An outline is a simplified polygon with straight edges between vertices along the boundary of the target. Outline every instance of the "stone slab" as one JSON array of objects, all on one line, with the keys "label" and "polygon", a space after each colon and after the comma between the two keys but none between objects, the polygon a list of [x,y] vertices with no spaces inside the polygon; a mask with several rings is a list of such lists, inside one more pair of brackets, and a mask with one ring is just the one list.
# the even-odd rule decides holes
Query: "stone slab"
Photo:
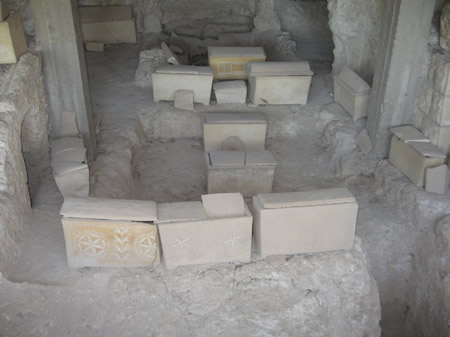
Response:
[{"label": "stone slab", "polygon": [[310,206],[281,208],[277,209],[266,209],[259,203],[259,196],[253,198],[254,214],[254,237],[257,252],[264,257],[272,255],[310,253],[351,249],[354,242],[358,205],[355,201],[346,203],[334,204],[323,204]]},{"label": "stone slab", "polygon": [[1,1],[0,4],[0,21],[3,21],[8,17],[9,13],[9,9],[4,2],[5,1]]},{"label": "stone slab", "polygon": [[161,48],[165,54],[167,62],[170,64],[177,65],[181,65],[182,63],[175,54],[167,45],[165,42],[162,42],[161,44]]},{"label": "stone slab", "polygon": [[407,125],[405,126],[404,126],[392,128],[390,130],[392,133],[394,135],[402,141],[406,143],[413,142],[430,142],[432,141],[428,138],[418,130],[412,126],[408,125]]},{"label": "stone slab", "polygon": [[255,77],[254,73],[250,74],[248,79],[249,83],[249,92],[248,96],[251,103],[256,105],[275,104],[301,104],[303,105],[307,103],[312,76],[298,76],[276,75],[271,75],[259,74]]},{"label": "stone slab", "polygon": [[147,266],[158,264],[160,259],[158,232],[156,225],[132,222],[66,218],[62,218],[66,247],[67,259],[69,267],[74,268],[79,268],[87,266],[98,267],[132,267]]},{"label": "stone slab", "polygon": [[21,18],[19,12],[14,12],[7,17],[5,21],[0,21],[0,64],[8,64],[17,63],[21,55],[27,52],[27,45],[24,32]]},{"label": "stone slab", "polygon": [[396,167],[415,184],[419,186],[424,186],[426,168],[444,164],[446,158],[425,157],[417,148],[417,146],[426,144],[431,145],[430,143],[413,142],[407,143],[404,142],[394,135],[392,138],[391,143],[389,157],[389,161]]},{"label": "stone slab", "polygon": [[163,223],[159,225],[159,230],[162,248],[164,252],[164,261],[167,268],[173,268],[182,265],[233,262],[249,262],[251,257],[252,231],[252,216],[247,207],[245,211],[245,216],[228,218],[210,219],[195,221]]},{"label": "stone slab", "polygon": [[51,166],[55,174],[57,175],[69,173],[87,168],[89,166],[86,164],[81,162],[65,161],[58,161],[56,162],[52,162]]},{"label": "stone slab", "polygon": [[242,195],[239,193],[223,193],[219,194],[212,194],[202,195],[202,201],[204,210],[208,218],[223,218],[238,217],[245,216],[245,202]]},{"label": "stone slab", "polygon": [[136,30],[135,23],[134,19],[124,21],[116,21],[94,22],[81,23],[81,29],[84,42],[101,42],[105,44],[132,43],[136,43]]},{"label": "stone slab", "polygon": [[208,47],[208,52],[209,64],[214,70],[214,79],[219,80],[227,80],[234,79],[238,80],[247,79],[248,75],[245,71],[245,66],[250,62],[263,62],[267,59],[263,47]]},{"label": "stone slab", "polygon": [[446,194],[449,189],[449,178],[450,176],[449,171],[449,167],[446,165],[441,165],[436,167],[430,167],[426,169],[425,190],[428,192],[440,194]]},{"label": "stone slab", "polygon": [[174,107],[178,109],[192,111],[194,110],[194,92],[190,90],[178,90],[175,92],[174,103]]},{"label": "stone slab", "polygon": [[109,220],[146,221],[144,222],[157,221],[157,210],[156,203],[152,201],[134,200],[111,199],[93,198],[66,198],[61,209],[60,214],[67,218],[79,218]]},{"label": "stone slab", "polygon": [[198,201],[188,201],[184,202],[167,203],[158,204],[157,209],[158,218],[157,223],[173,222],[186,221],[203,220],[207,218],[202,202]]},{"label": "stone slab", "polygon": [[246,152],[245,165],[250,166],[264,166],[277,165],[277,163],[274,156],[273,155],[270,151],[264,150],[266,151],[256,151]]},{"label": "stone slab", "polygon": [[102,42],[87,42],[86,41],[85,46],[86,51],[99,52],[103,52],[104,50],[104,43]]},{"label": "stone slab", "polygon": [[62,111],[61,116],[61,137],[78,137],[79,135],[79,131],[78,127],[77,122],[76,112],[72,111]]},{"label": "stone slab", "polygon": [[71,148],[73,149],[69,149],[55,153],[52,154],[52,167],[54,163],[62,162],[66,162],[83,163],[87,161],[86,158],[86,149],[84,148]]},{"label": "stone slab", "polygon": [[[153,98],[154,102],[158,102],[162,100],[167,101],[173,101],[175,98],[175,93],[179,90],[190,90],[194,92],[194,102],[203,104],[204,105],[209,105],[210,101],[213,77],[213,74],[197,74],[175,73],[177,72],[170,73],[166,72],[166,73],[161,72],[161,68],[158,68],[156,73],[152,74],[153,88]],[[173,67],[177,68],[179,67],[173,66]]]},{"label": "stone slab", "polygon": [[275,76],[285,75],[286,76],[311,76],[314,74],[311,70],[308,62],[304,61],[300,62],[252,62],[247,64],[246,68],[246,72],[253,75],[258,76],[259,72],[263,76],[270,76],[271,74]]},{"label": "stone slab", "polygon": [[213,152],[209,152],[209,161],[211,164],[211,166],[220,167],[228,167],[243,166],[245,165],[246,153],[238,151],[215,151]]},{"label": "stone slab", "polygon": [[216,99],[218,104],[235,103],[239,103],[243,104],[246,103],[247,93],[247,86],[244,80],[238,80],[236,81],[228,81],[218,82],[213,85],[214,90]]},{"label": "stone slab", "polygon": [[213,71],[211,67],[201,66],[186,65],[178,66],[171,65],[167,65],[165,66],[161,66],[156,69],[156,73],[167,74],[172,74],[195,75],[207,75],[205,76],[213,75]]},{"label": "stone slab", "polygon": [[[60,174],[54,174],[55,181],[60,192],[65,199],[72,197],[85,198],[89,197],[90,189],[90,179],[89,170],[88,166],[84,164],[80,169],[76,170],[68,170],[68,172]],[[53,170],[59,170],[57,165]],[[65,168],[61,168],[62,171]]]},{"label": "stone slab", "polygon": [[60,152],[65,151],[72,149],[80,149],[84,148],[84,144],[82,138],[76,137],[64,137],[62,138],[56,139],[51,142],[52,155],[54,155]]},{"label": "stone slab", "polygon": [[265,149],[265,142],[267,126],[263,115],[246,113],[238,114],[228,113],[230,114],[221,114],[216,113],[212,114],[205,114],[203,121],[203,135],[204,151],[219,151],[223,149],[224,143],[226,141],[231,137],[237,137],[245,146],[245,151],[261,151]]},{"label": "stone slab", "polygon": [[369,135],[367,129],[363,129],[355,139],[356,143],[362,152],[367,155],[372,150],[373,146]]},{"label": "stone slab", "polygon": [[341,72],[334,77],[335,81],[342,85],[348,90],[355,96],[362,95],[366,95],[370,93],[371,89],[370,85],[366,82],[357,74],[348,67],[344,67]]}]

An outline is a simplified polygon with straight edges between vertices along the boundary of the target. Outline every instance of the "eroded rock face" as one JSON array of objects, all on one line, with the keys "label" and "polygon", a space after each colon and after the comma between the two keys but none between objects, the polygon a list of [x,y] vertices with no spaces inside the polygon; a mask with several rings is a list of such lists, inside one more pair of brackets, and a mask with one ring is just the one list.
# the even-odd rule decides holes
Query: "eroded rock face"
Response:
[{"label": "eroded rock face", "polygon": [[275,9],[275,0],[259,0],[257,4],[257,10],[256,15],[253,22],[254,22],[255,30],[259,31],[274,30],[281,30],[281,21]]},{"label": "eroded rock face", "polygon": [[440,24],[441,24],[440,31],[440,46],[444,49],[448,51],[450,50],[450,3],[444,7],[442,12]]}]

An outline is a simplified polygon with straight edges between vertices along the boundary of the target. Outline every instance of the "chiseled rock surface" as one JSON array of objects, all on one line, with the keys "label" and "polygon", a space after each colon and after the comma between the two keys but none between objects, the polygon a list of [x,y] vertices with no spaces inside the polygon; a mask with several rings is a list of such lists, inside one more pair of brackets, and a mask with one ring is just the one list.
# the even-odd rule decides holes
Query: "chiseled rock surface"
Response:
[{"label": "chiseled rock surface", "polygon": [[[260,260],[247,264],[228,264],[182,267],[169,271],[162,266],[146,269],[126,270],[122,269],[82,270],[73,275],[68,283],[51,286],[38,284],[12,283],[0,277],[0,335],[36,335],[143,336],[346,336],[380,336],[379,322],[381,313],[377,285],[369,272],[367,258],[361,247],[361,241],[357,239],[354,248],[350,251],[311,255],[298,255],[285,259]],[[66,319],[74,305],[85,309],[77,311],[77,316]]]},{"label": "chiseled rock surface", "polygon": [[443,8],[440,23],[440,29],[441,27],[440,36],[440,46],[444,49],[448,51],[450,50],[450,3]]}]

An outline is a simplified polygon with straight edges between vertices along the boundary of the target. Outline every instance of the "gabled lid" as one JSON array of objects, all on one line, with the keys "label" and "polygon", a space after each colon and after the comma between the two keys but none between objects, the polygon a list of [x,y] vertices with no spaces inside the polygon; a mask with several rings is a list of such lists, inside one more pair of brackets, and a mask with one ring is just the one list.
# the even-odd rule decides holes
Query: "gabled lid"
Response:
[{"label": "gabled lid", "polygon": [[258,151],[246,152],[246,160],[245,164],[249,166],[251,165],[256,166],[260,165],[263,166],[277,165],[277,163],[273,155],[270,151],[265,150],[263,151]]},{"label": "gabled lid", "polygon": [[447,158],[446,154],[441,151],[441,150],[431,143],[427,142],[420,142],[412,141],[408,143],[414,150],[418,152],[425,157],[436,158]]},{"label": "gabled lid", "polygon": [[280,193],[264,194],[260,194],[255,197],[265,209],[272,209],[296,207],[314,206],[332,204],[355,203],[356,201],[354,197],[347,188],[336,188],[332,189],[328,189],[303,192]]},{"label": "gabled lid", "polygon": [[169,65],[165,66],[161,66],[156,69],[156,73],[175,74],[182,74],[203,75],[213,75],[213,69],[212,67],[204,66],[182,65],[179,66],[175,65]]},{"label": "gabled lid", "polygon": [[431,140],[424,135],[418,130],[412,126],[408,125],[404,126],[392,128],[390,130],[395,136],[404,142],[407,143],[412,141],[417,142],[431,142]]},{"label": "gabled lid", "polygon": [[122,220],[148,222],[157,220],[157,210],[156,203],[152,201],[132,200],[111,199],[91,198],[86,198],[66,197],[60,212],[61,215],[72,218],[95,219],[110,220]]},{"label": "gabled lid", "polygon": [[83,23],[108,22],[115,21],[127,21],[132,19],[132,6],[125,5],[123,6],[100,6],[80,7],[79,12],[80,22]]},{"label": "gabled lid", "polygon": [[206,113],[204,119],[206,124],[266,124],[265,118],[263,114],[254,112],[229,112],[225,113]]},{"label": "gabled lid", "polygon": [[211,57],[256,57],[265,58],[266,55],[262,47],[208,47],[208,56]]},{"label": "gabled lid", "polygon": [[185,221],[202,220],[207,218],[206,214],[203,207],[202,202],[198,201],[189,201],[185,202],[165,203],[157,205],[158,215],[158,223],[165,223],[170,222]]},{"label": "gabled lid", "polygon": [[218,167],[241,166],[245,166],[245,152],[237,151],[216,151],[208,153],[209,155],[211,166]]},{"label": "gabled lid", "polygon": [[366,82],[352,70],[346,67],[339,73],[339,74],[335,76],[336,81],[337,80],[342,84],[343,84],[353,92],[353,93],[358,94],[365,93],[371,90],[371,89],[370,85]]},{"label": "gabled lid", "polygon": [[248,63],[245,69],[248,74],[255,76],[282,76],[280,75],[289,76],[309,76],[313,75],[308,62],[304,61],[305,62],[252,62]]}]

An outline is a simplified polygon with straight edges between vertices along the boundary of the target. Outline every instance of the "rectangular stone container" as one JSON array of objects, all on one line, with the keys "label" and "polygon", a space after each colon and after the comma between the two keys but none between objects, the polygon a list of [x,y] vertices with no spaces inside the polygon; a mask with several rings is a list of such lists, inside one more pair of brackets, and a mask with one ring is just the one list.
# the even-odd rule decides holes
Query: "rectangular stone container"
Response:
[{"label": "rectangular stone container", "polygon": [[210,67],[186,66],[163,66],[156,69],[156,72],[152,74],[153,90],[153,98],[154,102],[158,102],[162,100],[167,101],[173,101],[175,97],[175,92],[179,90],[190,90],[194,92],[194,102],[206,105],[210,104],[213,76],[213,69]]},{"label": "rectangular stone container", "polygon": [[27,46],[21,18],[19,12],[14,12],[7,17],[5,21],[0,21],[0,64],[10,64],[15,63],[19,60],[20,56],[24,54],[27,50]]},{"label": "rectangular stone container", "polygon": [[214,80],[228,80],[233,79],[238,80],[247,79],[248,75],[245,70],[245,66],[250,62],[265,62],[266,56],[263,47],[208,47],[208,52],[209,64],[214,70]]},{"label": "rectangular stone container", "polygon": [[207,190],[209,194],[216,193],[240,193],[245,197],[251,197],[260,193],[271,193],[277,164],[271,152],[267,151],[250,152],[228,151],[218,151],[216,152],[205,152],[205,159],[207,170]]},{"label": "rectangular stone container", "polygon": [[213,151],[218,151],[222,150],[222,143],[230,137],[237,137],[244,143],[246,151],[261,151],[265,149],[265,143],[267,124],[263,114],[251,113],[206,113],[203,117],[203,137],[204,149],[206,152]]},{"label": "rectangular stone container", "polygon": [[354,120],[367,116],[371,91],[371,87],[361,78],[349,68],[344,68],[339,74],[334,77],[334,96],[335,102],[341,104],[344,109],[352,116]]},{"label": "rectangular stone container", "polygon": [[[252,233],[252,216],[241,195],[242,210],[233,215],[218,217],[199,214],[199,208],[203,209],[202,202],[186,206],[181,217],[176,208],[183,207],[183,203],[163,204],[158,205],[158,213],[161,214],[160,209],[164,208],[166,215],[159,216],[158,224],[165,265],[169,268],[186,265],[231,262],[236,261],[245,263],[250,261],[251,255]],[[171,212],[174,217],[170,216]]]},{"label": "rectangular stone container", "polygon": [[249,99],[251,103],[260,105],[269,104],[306,104],[308,97],[313,73],[310,69],[308,62],[265,62],[263,63],[249,63],[247,67],[249,74]]},{"label": "rectangular stone container", "polygon": [[101,6],[99,7],[83,7],[79,8],[81,28],[84,41],[101,42],[108,44],[121,43],[136,43],[136,32],[135,21],[132,15],[132,6]]},{"label": "rectangular stone container", "polygon": [[61,211],[66,247],[68,265],[72,268],[79,268],[87,266],[100,267],[130,267],[147,266],[159,263],[160,257],[158,233],[156,225],[150,223],[156,220],[156,204],[151,201],[139,201],[129,200],[86,198],[66,198]]},{"label": "rectangular stone container", "polygon": [[272,255],[310,253],[349,249],[353,248],[358,208],[358,204],[350,192],[344,188],[305,192],[262,194],[253,197],[254,232],[254,239],[257,251],[263,257]]}]

